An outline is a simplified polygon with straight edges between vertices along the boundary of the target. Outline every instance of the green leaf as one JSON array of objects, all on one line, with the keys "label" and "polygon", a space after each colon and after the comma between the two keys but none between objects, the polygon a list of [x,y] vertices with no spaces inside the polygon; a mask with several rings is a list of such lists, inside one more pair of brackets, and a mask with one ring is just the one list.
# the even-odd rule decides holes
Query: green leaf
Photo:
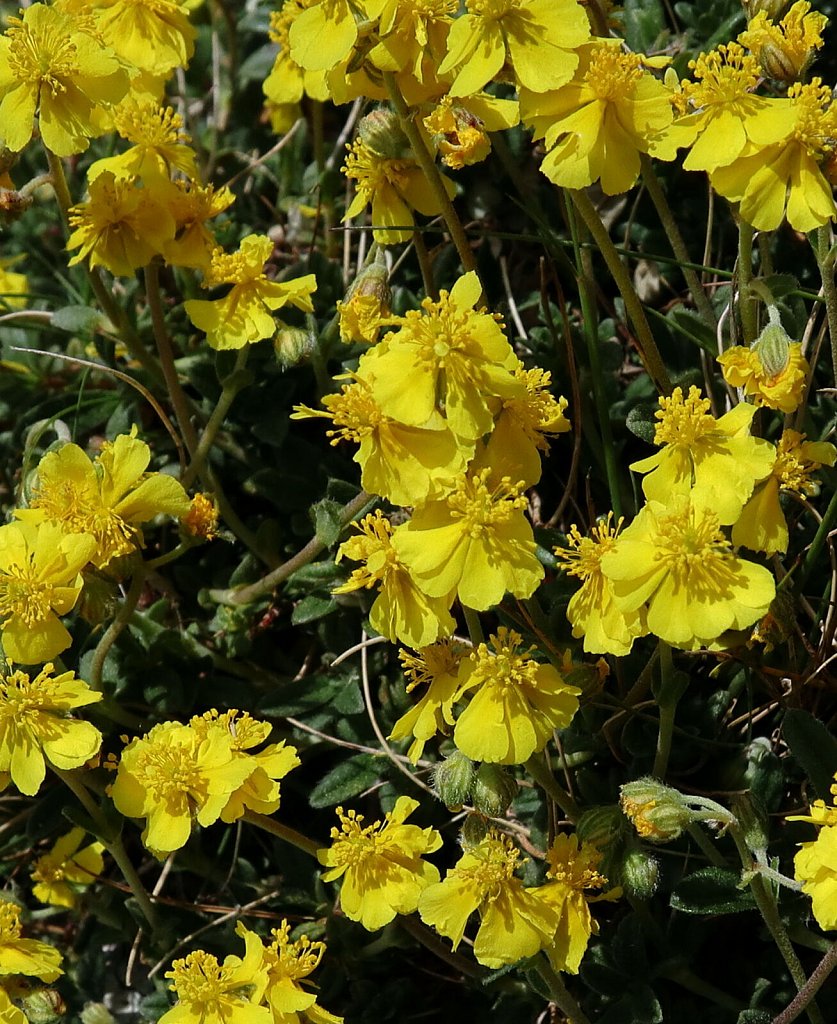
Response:
[{"label": "green leaf", "polygon": [[600,1024],[660,1024],[664,1020],[661,1007],[652,989],[646,985],[632,987],[625,995],[614,1004],[598,1019]]},{"label": "green leaf", "polygon": [[655,414],[659,407],[658,405],[650,405],[640,404],[631,409],[627,416],[626,423],[627,428],[638,437],[647,442],[653,444],[656,430],[657,421]]},{"label": "green leaf", "polygon": [[624,7],[624,19],[625,39],[630,49],[637,52],[647,52],[653,49],[665,27],[664,14],[659,0],[625,0]]},{"label": "green leaf", "polygon": [[352,757],[336,766],[314,787],[309,796],[309,803],[314,808],[323,808],[336,805],[357,795],[376,783],[380,776],[379,760],[366,753]]},{"label": "green leaf", "polygon": [[327,499],[323,499],[314,506],[312,510],[317,539],[325,547],[331,547],[338,539],[343,527],[341,516],[342,506],[337,502]]},{"label": "green leaf", "polygon": [[291,616],[291,620],[294,625],[299,625],[318,620],[329,614],[338,607],[337,603],[333,598],[314,594],[305,598],[296,605]]},{"label": "green leaf", "polygon": [[[678,306],[671,309],[667,315],[663,318],[673,333],[678,334],[690,341],[714,356],[718,355],[717,339],[714,330],[695,312],[682,306]],[[651,309],[652,314],[657,312]]]},{"label": "green leaf", "polygon": [[738,1015],[737,1024],[771,1024],[774,1015],[764,1010],[758,1009],[745,1009]]},{"label": "green leaf", "polygon": [[673,909],[692,914],[723,914],[736,913],[756,909],[755,901],[749,889],[739,889],[740,874],[731,870],[714,867],[708,867],[697,871],[681,881],[676,887],[670,899],[670,904]]},{"label": "green leaf", "polygon": [[786,713],[782,728],[784,738],[793,756],[801,766],[811,782],[818,798],[830,800],[830,789],[837,766],[837,741],[824,724],[808,712],[801,709],[791,709]]},{"label": "green leaf", "polygon": [[52,325],[71,334],[80,334],[89,335],[99,328],[110,328],[110,323],[99,311],[83,305],[69,305],[56,310],[52,316]]}]

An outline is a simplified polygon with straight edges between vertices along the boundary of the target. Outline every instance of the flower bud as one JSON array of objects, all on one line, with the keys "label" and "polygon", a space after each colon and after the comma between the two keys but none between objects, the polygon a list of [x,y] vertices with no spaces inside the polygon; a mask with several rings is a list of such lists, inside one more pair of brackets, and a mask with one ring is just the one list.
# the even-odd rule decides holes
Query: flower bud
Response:
[{"label": "flower bud", "polygon": [[52,1024],[66,1013],[66,1006],[61,996],[56,990],[49,988],[38,988],[30,991],[21,997],[20,1002],[23,1010],[30,1024]]},{"label": "flower bud", "polygon": [[285,368],[295,366],[309,356],[316,344],[316,340],[308,330],[282,324],[273,339],[274,350],[278,363]]},{"label": "flower bud", "polygon": [[[768,825],[766,812],[761,802],[751,793],[743,793],[733,797],[731,809],[737,820],[746,845],[751,852],[757,854],[766,852],[768,844]],[[751,744],[747,752],[751,762],[759,760],[759,748]],[[760,754],[763,758],[768,751],[765,747]]]},{"label": "flower bud", "polygon": [[794,0],[742,0],[743,5],[748,21],[752,20],[756,15],[762,12],[766,14],[767,18],[774,22],[780,19],[787,11]]},{"label": "flower bud", "polygon": [[624,817],[618,804],[594,807],[584,812],[579,819],[576,826],[576,831],[581,842],[595,844],[600,850],[604,850],[614,842],[619,837],[624,825]]},{"label": "flower bud", "polygon": [[83,1024],[116,1024],[115,1019],[105,1005],[101,1003],[87,1002],[80,1013],[80,1018]]},{"label": "flower bud", "polygon": [[437,795],[450,809],[457,808],[466,802],[474,782],[475,772],[473,762],[457,749],[443,761],[436,765],[434,772],[434,788]]},{"label": "flower bud", "polygon": [[373,152],[386,159],[400,159],[410,154],[409,141],[401,129],[395,112],[386,107],[380,107],[361,119],[357,133],[362,142]]},{"label": "flower bud", "polygon": [[768,77],[789,84],[795,81],[799,76],[801,69],[790,53],[782,47],[772,42],[766,42],[759,51],[758,56],[759,63],[762,69]]},{"label": "flower bud", "polygon": [[116,581],[96,571],[85,571],[83,575],[84,585],[76,606],[76,610],[85,622],[95,627],[101,625],[113,617],[119,602],[119,593]]},{"label": "flower bud", "polygon": [[753,344],[752,349],[756,352],[765,371],[769,376],[774,377],[781,373],[788,365],[791,339],[781,324],[779,312],[775,306],[768,306],[769,322]]},{"label": "flower bud", "polygon": [[476,773],[471,791],[472,802],[477,811],[489,817],[496,817],[503,814],[517,794],[518,788],[516,780],[498,764],[482,763]]},{"label": "flower bud", "polygon": [[656,857],[645,850],[636,847],[628,850],[624,855],[619,866],[619,875],[622,887],[627,897],[643,900],[648,900],[654,895],[659,881],[659,865]]},{"label": "flower bud", "polygon": [[485,838],[489,828],[489,822],[483,815],[473,813],[466,816],[460,832],[460,842],[464,850],[477,845]]},{"label": "flower bud", "polygon": [[652,842],[664,843],[678,838],[685,826],[692,820],[692,816],[680,793],[652,778],[644,778],[621,786],[620,804],[623,812],[630,820],[641,837]]},{"label": "flower bud", "polygon": [[362,270],[348,291],[345,299],[337,304],[341,341],[348,343],[359,343],[374,344],[377,340],[382,320],[389,318],[390,314],[391,291],[388,282],[389,276],[383,251],[379,249],[374,261]]}]

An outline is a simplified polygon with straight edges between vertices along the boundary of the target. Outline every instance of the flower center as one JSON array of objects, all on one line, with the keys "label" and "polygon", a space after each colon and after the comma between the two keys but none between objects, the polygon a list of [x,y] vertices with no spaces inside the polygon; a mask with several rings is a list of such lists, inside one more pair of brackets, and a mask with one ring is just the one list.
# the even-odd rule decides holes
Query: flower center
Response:
[{"label": "flower center", "polygon": [[9,54],[9,67],[16,80],[44,86],[54,94],[66,91],[65,80],[80,73],[76,46],[67,34],[67,26],[63,18],[56,18],[54,24],[41,24],[36,27],[25,23],[19,18],[11,17],[7,34],[10,43]]},{"label": "flower center", "polygon": [[585,82],[599,100],[615,101],[624,98],[626,94],[642,76],[642,59],[640,54],[623,52],[618,46],[604,44],[598,46],[593,50],[589,67],[585,77]]},{"label": "flower center", "polygon": [[13,563],[7,567],[0,578],[0,618],[5,619],[14,616],[22,620],[25,625],[31,626],[47,618],[54,602],[55,586],[39,579],[31,557],[24,566]]},{"label": "flower center", "polygon": [[656,427],[654,443],[660,445],[670,444],[684,446],[692,446],[697,441],[717,430],[717,423],[710,413],[710,401],[701,397],[698,389],[692,385],[688,396],[684,400],[682,388],[675,388],[671,396],[660,398],[660,408],[655,415],[659,422]]},{"label": "flower center", "polygon": [[755,88],[760,77],[760,70],[756,57],[747,53],[739,43],[731,42],[699,57],[688,65],[698,81],[683,83],[683,90],[694,106],[698,108],[740,100],[747,93]]},{"label": "flower center", "polygon": [[505,477],[490,491],[487,485],[487,480],[491,471],[485,468],[477,476],[462,479],[462,486],[447,498],[452,518],[465,520],[465,530],[472,539],[480,538],[486,529],[509,523],[515,510],[525,509],[527,502],[525,497],[520,494],[520,485],[513,485],[509,477]]}]

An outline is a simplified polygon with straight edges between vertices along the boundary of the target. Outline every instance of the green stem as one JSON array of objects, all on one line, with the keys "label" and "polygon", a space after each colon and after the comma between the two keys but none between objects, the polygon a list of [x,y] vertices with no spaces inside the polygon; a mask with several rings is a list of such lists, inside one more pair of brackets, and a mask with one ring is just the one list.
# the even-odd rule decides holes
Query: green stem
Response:
[{"label": "green stem", "polygon": [[663,640],[659,641],[661,683],[657,695],[659,714],[658,737],[652,774],[655,778],[664,779],[667,771],[672,745],[676,710],[682,689],[674,682],[674,671],[671,647]]},{"label": "green stem", "polygon": [[465,231],[445,188],[444,180],[428,147],[412,116],[409,108],[392,73],[384,71],[382,76],[391,103],[399,119],[400,126],[409,141],[416,159],[432,191],[465,271],[476,271],[476,262]]},{"label": "green stem", "polygon": [[686,824],[686,829],[690,836],[707,857],[710,862],[717,867],[726,867],[727,863],[726,859],[705,834],[699,824],[692,822]]},{"label": "green stem", "polygon": [[259,828],[275,836],[292,845],[316,859],[318,851],[322,846],[301,833],[287,826],[282,824],[267,816],[251,810],[245,810],[242,820]]},{"label": "green stem", "polygon": [[739,285],[739,309],[744,343],[747,347],[755,341],[758,333],[757,326],[756,303],[751,293],[753,244],[754,228],[742,220],[739,225],[738,273]]},{"label": "green stem", "polygon": [[116,616],[100,639],[96,647],[91,660],[88,682],[92,689],[101,691],[103,669],[108,653],[129,622],[139,600],[146,577],[146,566],[141,562],[134,572],[130,586],[120,609]]},{"label": "green stem", "polygon": [[190,464],[184,473],[181,482],[187,490],[196,478],[202,474],[204,465],[218,432],[223,424],[231,406],[238,394],[252,382],[252,374],[245,369],[250,350],[248,345],[237,351],[235,366],[232,371],[223,381],[221,394],[199,439]]},{"label": "green stem", "polygon": [[583,333],[587,349],[590,366],[590,375],[597,420],[602,439],[602,453],[612,509],[618,520],[623,514],[616,450],[612,433],[609,404],[605,393],[598,338],[598,318],[596,306],[593,300],[593,277],[592,254],[590,250],[581,246],[572,204],[567,204],[568,217],[575,245],[576,271],[583,318]]},{"label": "green stem", "polygon": [[[729,826],[729,831],[734,841],[752,893],[765,924],[786,965],[795,985],[800,993],[809,981],[804,971],[782,921],[774,895],[761,874],[748,848],[740,827],[737,822]],[[814,1000],[812,994],[805,1007],[809,1020],[813,1024],[826,1024]]]},{"label": "green stem", "polygon": [[669,396],[672,390],[671,382],[641,304],[629,275],[598,213],[586,193],[580,190],[568,190],[573,204],[584,221],[606,264],[625,304],[626,311],[634,329],[639,355],[644,366],[659,392]]},{"label": "green stem", "polygon": [[[111,294],[106,288],[97,268],[91,268],[88,260],[83,260],[83,266],[95,297],[100,307],[109,319],[132,357],[158,382],[162,381],[161,369],[143,344],[127,317],[123,309],[114,302]],[[55,192],[66,234],[70,232],[69,213],[73,204],[63,166],[62,160],[49,150],[45,148],[50,174],[50,178]]]},{"label": "green stem", "polygon": [[551,999],[567,1019],[568,1024],[590,1024],[589,1020],[582,1010],[573,996],[569,993],[558,972],[556,972],[547,958],[543,954],[535,960],[531,969],[539,975],[545,983],[549,990]]},{"label": "green stem", "polygon": [[158,925],[156,912],[150,897],[142,883],[137,872],[127,854],[120,837],[108,838],[109,826],[105,820],[99,807],[81,780],[72,772],[50,765],[51,769],[75,795],[97,828],[97,836],[114,860],[128,885],[151,929],[155,930]]},{"label": "green stem", "polygon": [[[210,591],[210,596],[219,603],[237,606],[251,603],[270,593],[278,585],[299,569],[308,564],[325,549],[325,545],[315,535],[300,551],[261,579],[245,587]],[[340,518],[341,526],[345,527],[378,500],[362,491],[343,508]]]},{"label": "green stem", "polygon": [[837,965],[837,941],[829,949],[819,964],[814,970],[803,987],[785,1010],[774,1018],[772,1024],[792,1024],[808,1006],[816,993],[826,980]]},{"label": "green stem", "polygon": [[193,461],[197,445],[197,433],[191,419],[191,413],[188,400],[181,386],[176,368],[173,348],[166,325],[159,284],[159,262],[154,258],[144,269],[146,295],[151,316],[154,336],[169,397],[185,444]]},{"label": "green stem", "polygon": [[413,232],[413,244],[419,265],[425,292],[428,297],[434,301],[438,300],[439,294],[435,283],[432,265],[427,248],[424,241],[423,234],[419,231]]},{"label": "green stem", "polygon": [[691,266],[691,260],[677,222],[669,205],[652,160],[647,154],[640,154],[643,181],[655,207],[662,226],[668,238],[697,308],[707,324],[713,327],[717,326],[717,316],[696,272]]},{"label": "green stem", "polygon": [[530,757],[525,766],[530,775],[547,794],[561,809],[567,819],[573,822],[577,821],[581,812],[573,798],[557,783],[547,763],[545,755],[536,753]]},{"label": "green stem", "polygon": [[472,644],[476,647],[485,642],[485,639],[479,615],[475,610],[463,604],[461,605],[465,621]]},{"label": "green stem", "polygon": [[816,245],[813,246],[821,276],[822,287],[828,323],[834,379],[837,384],[837,284],[835,284],[835,262],[837,258],[837,251],[832,250],[831,241],[831,228],[826,225],[817,229]]},{"label": "green stem", "polygon": [[795,591],[800,593],[814,568],[821,564],[822,553],[828,536],[837,520],[837,492],[835,492],[829,503],[795,580]]}]

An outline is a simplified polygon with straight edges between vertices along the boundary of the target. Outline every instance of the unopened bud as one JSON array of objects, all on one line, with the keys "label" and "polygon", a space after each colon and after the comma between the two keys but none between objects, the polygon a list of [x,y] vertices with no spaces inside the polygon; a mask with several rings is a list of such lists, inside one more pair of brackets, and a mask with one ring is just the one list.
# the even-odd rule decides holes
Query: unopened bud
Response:
[{"label": "unopened bud", "polygon": [[276,357],[281,366],[286,368],[296,365],[312,353],[317,341],[308,330],[282,324],[274,337],[273,342]]},{"label": "unopened bud", "polygon": [[652,842],[663,843],[671,841],[679,837],[684,828],[692,819],[691,812],[678,792],[652,778],[644,778],[621,786],[620,804],[623,813],[630,820],[641,837]]},{"label": "unopened bud", "polygon": [[53,1024],[61,1018],[66,1012],[66,1006],[61,996],[56,990],[49,988],[40,988],[32,990],[21,997],[20,1002],[23,1010],[30,1024]]},{"label": "unopened bud", "polygon": [[358,126],[358,136],[368,149],[386,159],[400,159],[410,154],[409,141],[400,126],[396,113],[385,107],[381,107],[362,118]]},{"label": "unopened bud", "polygon": [[388,281],[389,276],[383,252],[379,250],[374,261],[362,270],[348,291],[344,300],[338,303],[339,324],[341,341],[348,343],[360,343],[375,344],[383,321],[390,317],[391,292]]},{"label": "unopened bud", "polygon": [[439,798],[450,808],[457,808],[467,801],[469,795],[474,782],[475,772],[473,762],[457,749],[448,758],[436,765],[434,773],[434,789]]},{"label": "unopened bud", "polygon": [[83,575],[84,585],[75,610],[80,614],[83,620],[92,626],[99,626],[112,618],[119,602],[119,593],[116,581],[104,575],[94,571],[85,571]]},{"label": "unopened bud", "polygon": [[502,814],[508,808],[518,791],[517,781],[497,764],[482,763],[477,771],[471,790],[471,797],[473,805],[480,813],[490,817],[496,817]]},{"label": "unopened bud", "polygon": [[[768,843],[768,827],[767,816],[764,806],[752,793],[745,793],[735,796],[732,801],[731,809],[736,818],[746,845],[752,853],[765,853]],[[747,752],[752,762],[759,760],[759,750],[751,744]],[[770,751],[765,747],[762,757]]]},{"label": "unopened bud", "polygon": [[659,881],[659,865],[656,857],[647,851],[639,848],[632,848],[627,851],[623,857],[619,866],[619,873],[621,885],[627,897],[643,900],[648,900],[654,895]]},{"label": "unopened bud", "polygon": [[786,49],[771,42],[766,42],[760,49],[758,53],[759,64],[767,77],[789,84],[797,80],[802,69],[798,63]]},{"label": "unopened bud", "polygon": [[464,821],[460,833],[460,842],[463,848],[467,850],[469,848],[477,845],[484,839],[488,832],[489,826],[489,822],[483,815],[472,813],[467,816]]},{"label": "unopened bud", "polygon": [[764,12],[768,19],[774,22],[778,21],[785,14],[792,4],[794,0],[742,0],[743,5],[748,21],[752,20],[759,13]]},{"label": "unopened bud", "polygon": [[79,1016],[83,1024],[117,1024],[113,1016],[104,1004],[100,1003],[88,1002],[82,1009]]},{"label": "unopened bud", "polygon": [[605,850],[619,837],[624,825],[624,817],[619,806],[615,804],[594,807],[584,812],[579,819],[576,826],[576,831],[581,842],[594,844],[601,850]]},{"label": "unopened bud", "polygon": [[769,376],[774,377],[781,373],[788,366],[791,339],[781,324],[779,312],[775,306],[768,306],[768,313],[770,321],[753,344],[753,349],[757,354],[765,371]]}]

